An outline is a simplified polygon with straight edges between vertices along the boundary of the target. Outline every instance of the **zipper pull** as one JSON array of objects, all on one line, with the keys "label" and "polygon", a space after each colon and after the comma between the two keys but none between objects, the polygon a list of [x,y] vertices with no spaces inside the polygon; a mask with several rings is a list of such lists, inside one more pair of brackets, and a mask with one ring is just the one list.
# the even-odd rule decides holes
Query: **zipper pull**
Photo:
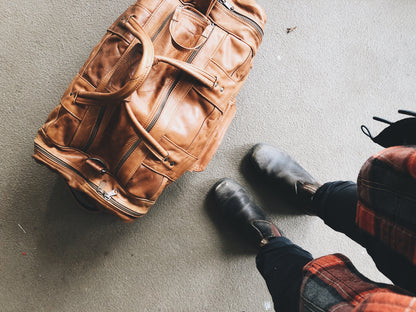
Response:
[{"label": "zipper pull", "polygon": [[104,188],[107,183],[108,182],[104,180],[102,181],[101,181],[97,189],[97,192],[102,195],[105,200],[111,200],[114,195],[115,197],[118,193],[117,189],[112,190],[108,192],[105,192]]},{"label": "zipper pull", "polygon": [[108,182],[104,180],[102,181],[101,181],[97,189],[97,191],[99,194],[104,195],[105,193],[104,188],[107,183]]},{"label": "zipper pull", "polygon": [[104,199],[108,200],[112,199],[112,197],[117,195],[118,193],[117,189],[113,189],[115,190],[112,190],[109,192],[103,194]]},{"label": "zipper pull", "polygon": [[228,2],[226,1],[228,0],[219,0],[220,3],[224,5],[227,9],[232,10],[234,10],[234,6]]}]

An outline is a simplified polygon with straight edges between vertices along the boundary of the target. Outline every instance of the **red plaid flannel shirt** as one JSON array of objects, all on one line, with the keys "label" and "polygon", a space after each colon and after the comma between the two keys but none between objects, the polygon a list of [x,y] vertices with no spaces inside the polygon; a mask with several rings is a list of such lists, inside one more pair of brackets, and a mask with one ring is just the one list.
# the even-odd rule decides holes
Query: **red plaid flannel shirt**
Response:
[{"label": "red plaid flannel shirt", "polygon": [[[357,185],[358,197],[356,224],[361,230],[382,242],[385,246],[406,257],[411,263],[416,264],[416,146],[399,146],[386,149],[370,158],[363,166],[360,172]],[[304,278],[301,290],[301,311],[307,312],[318,311],[350,312],[367,311],[416,312],[416,298],[410,293],[395,286],[376,283],[369,280],[357,271],[348,258],[339,254],[335,254],[316,259],[312,261],[304,267]]]},{"label": "red plaid flannel shirt", "polygon": [[304,267],[304,278],[301,289],[301,296],[300,300],[301,306],[300,311],[305,312],[329,311],[330,312],[378,312],[382,311],[395,312],[416,312],[416,298],[411,296],[409,293],[395,286],[377,283],[372,282],[358,272],[349,259],[340,254],[335,254],[326,256],[313,260]]},{"label": "red plaid flannel shirt", "polygon": [[358,179],[358,199],[356,222],[359,228],[382,241],[387,246],[405,257],[416,266],[416,252],[415,248],[416,236],[416,146],[398,146],[386,149],[370,158],[364,165],[361,170]]}]

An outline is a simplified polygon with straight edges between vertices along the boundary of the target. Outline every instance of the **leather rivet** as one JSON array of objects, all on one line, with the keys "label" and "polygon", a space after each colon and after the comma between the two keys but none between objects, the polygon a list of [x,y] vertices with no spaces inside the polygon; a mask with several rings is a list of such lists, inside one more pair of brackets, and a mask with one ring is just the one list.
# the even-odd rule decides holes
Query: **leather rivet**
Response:
[{"label": "leather rivet", "polygon": [[224,92],[224,87],[221,87],[220,92]]}]

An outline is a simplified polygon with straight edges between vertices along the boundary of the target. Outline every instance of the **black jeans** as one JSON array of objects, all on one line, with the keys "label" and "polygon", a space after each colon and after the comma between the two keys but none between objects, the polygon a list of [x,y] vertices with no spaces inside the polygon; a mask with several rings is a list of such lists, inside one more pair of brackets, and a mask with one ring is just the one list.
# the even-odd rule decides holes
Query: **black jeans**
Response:
[{"label": "black jeans", "polygon": [[277,311],[290,312],[299,310],[299,301],[300,289],[302,281],[302,270],[305,265],[313,259],[312,255],[298,246],[294,244],[288,239],[284,237],[273,238],[267,245],[262,247],[256,259],[257,268],[265,280],[268,288],[273,300],[275,309]]},{"label": "black jeans", "polygon": [[[316,193],[312,204],[319,217],[329,226],[335,230],[345,234],[366,248],[368,252],[373,258],[378,268],[397,285],[410,291],[414,291],[409,283],[414,282],[413,278],[409,280],[409,273],[412,277],[416,276],[415,268],[408,263],[399,255],[388,249],[377,240],[363,233],[356,227],[355,223],[357,200],[357,188],[354,182],[337,181],[324,184]],[[276,311],[299,311],[299,294],[302,281],[302,270],[304,265],[313,259],[311,254],[284,237],[271,239],[269,244],[262,247],[256,259],[257,268],[265,280],[272,297]]]}]

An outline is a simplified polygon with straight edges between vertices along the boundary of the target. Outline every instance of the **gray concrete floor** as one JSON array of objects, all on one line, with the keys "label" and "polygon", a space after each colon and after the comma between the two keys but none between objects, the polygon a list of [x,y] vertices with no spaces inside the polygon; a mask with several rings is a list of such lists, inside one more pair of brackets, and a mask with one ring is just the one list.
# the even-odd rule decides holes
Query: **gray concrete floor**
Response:
[{"label": "gray concrete floor", "polygon": [[[219,150],[204,173],[187,174],[166,190],[147,216],[131,225],[123,224],[109,215],[90,215],[77,207],[61,179],[31,159],[32,141],[37,131],[95,45],[115,18],[131,3],[127,0],[54,1],[56,0],[1,1],[0,21],[1,117],[0,190],[1,198],[0,221],[0,311],[269,311],[273,307],[265,284],[255,268],[253,252],[229,233],[216,226],[206,209],[205,195],[217,179],[225,176],[233,178],[249,188],[259,202],[292,240],[311,251],[315,257],[340,251],[350,257],[361,271],[374,280],[385,281],[365,251],[355,243],[328,228],[317,218],[304,216],[255,192],[241,169],[240,160],[253,144],[262,141],[279,146],[289,151],[320,181],[339,179],[355,180],[362,163],[379,148],[360,133],[360,125],[365,122],[376,134],[383,127],[370,119],[374,115],[395,119],[397,108],[414,109],[416,94],[416,2],[412,0],[302,0],[282,1],[258,0],[268,13],[268,22],[263,43],[247,82],[238,98],[238,112]],[[286,28],[296,26],[296,30],[287,35]]]}]

